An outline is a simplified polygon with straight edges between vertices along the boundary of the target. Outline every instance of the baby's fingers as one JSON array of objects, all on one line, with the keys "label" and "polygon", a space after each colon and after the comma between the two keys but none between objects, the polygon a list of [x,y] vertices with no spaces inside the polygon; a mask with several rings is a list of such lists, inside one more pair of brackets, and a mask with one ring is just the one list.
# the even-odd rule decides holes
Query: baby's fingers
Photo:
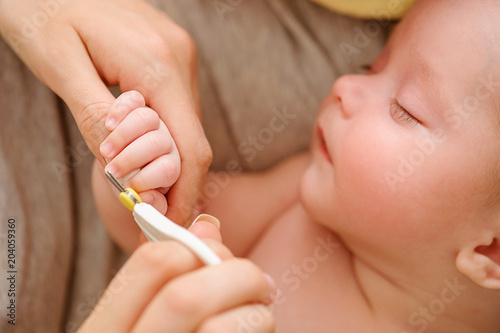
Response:
[{"label": "baby's fingers", "polygon": [[113,131],[116,127],[129,113],[135,109],[145,106],[145,100],[141,93],[137,91],[132,90],[124,93],[119,96],[116,100],[111,107],[106,119],[105,126],[109,131]]},{"label": "baby's fingers", "polygon": [[160,119],[157,113],[152,109],[145,107],[140,108],[136,109],[125,117],[121,123],[109,135],[102,143],[100,147],[100,151],[103,157],[110,159],[114,158],[119,153],[128,145],[135,140],[146,133],[160,129]]},{"label": "baby's fingers", "polygon": [[168,207],[167,202],[165,195],[156,190],[149,190],[142,192],[138,193],[142,201],[151,205],[164,215],[165,215]]},{"label": "baby's fingers", "polygon": [[177,180],[180,174],[180,156],[176,153],[171,153],[159,157],[144,167],[134,176],[128,181],[132,188],[136,189],[139,191],[143,191],[151,189],[156,189],[165,194],[167,193],[167,188],[173,185]]},{"label": "baby's fingers", "polygon": [[[127,175],[132,171],[140,168],[155,160],[159,156],[165,155],[175,150],[175,145],[168,135],[166,133],[158,131],[153,131],[145,134],[135,140],[122,150],[106,167],[106,171],[110,172],[118,178],[121,178]],[[157,186],[146,188],[147,187],[135,188],[139,191],[142,191],[163,186],[158,184]]]}]

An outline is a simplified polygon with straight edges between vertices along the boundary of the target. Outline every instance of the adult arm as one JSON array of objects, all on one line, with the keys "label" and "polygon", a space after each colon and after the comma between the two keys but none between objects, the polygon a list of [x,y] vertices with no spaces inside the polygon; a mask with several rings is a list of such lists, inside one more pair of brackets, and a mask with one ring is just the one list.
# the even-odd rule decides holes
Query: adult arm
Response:
[{"label": "adult arm", "polygon": [[182,162],[182,170],[179,180],[167,195],[170,209],[167,214],[172,220],[184,225],[191,217],[203,179],[211,161],[212,154],[199,120],[200,113],[198,99],[196,63],[196,50],[189,35],[166,16],[141,0],[55,0],[51,1],[25,0],[14,1],[0,0],[0,31],[3,37],[37,77],[65,101],[69,107],[88,146],[101,164],[106,164],[99,152],[99,146],[108,133],[103,121],[115,99],[106,86],[119,85],[122,91],[137,90],[145,97],[147,105],[156,110],[169,128],[178,146]]}]

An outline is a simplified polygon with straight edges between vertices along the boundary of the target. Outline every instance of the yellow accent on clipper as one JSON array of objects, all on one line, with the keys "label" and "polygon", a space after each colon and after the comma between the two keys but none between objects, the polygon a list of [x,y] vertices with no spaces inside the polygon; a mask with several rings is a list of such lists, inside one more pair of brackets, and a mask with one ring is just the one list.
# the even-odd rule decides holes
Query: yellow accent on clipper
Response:
[{"label": "yellow accent on clipper", "polygon": [[[142,201],[138,194],[132,189],[130,188],[126,188],[126,192],[121,192],[119,196],[120,199],[124,206],[131,211],[133,211],[136,203],[142,203]],[[135,198],[135,202],[133,198]]]}]

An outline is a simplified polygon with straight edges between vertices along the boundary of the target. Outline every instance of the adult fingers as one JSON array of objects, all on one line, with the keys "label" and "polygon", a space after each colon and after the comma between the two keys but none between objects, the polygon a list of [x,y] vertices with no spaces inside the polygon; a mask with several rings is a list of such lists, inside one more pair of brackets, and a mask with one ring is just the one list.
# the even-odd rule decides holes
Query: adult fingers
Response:
[{"label": "adult fingers", "polygon": [[266,277],[259,268],[248,260],[240,259],[233,259],[214,266],[208,266],[191,272],[172,280],[156,295],[134,327],[133,332],[192,332],[201,322],[217,313],[239,306],[250,303],[267,301],[272,297],[271,288]]},{"label": "adult fingers", "polygon": [[217,241],[222,243],[222,237],[220,233],[220,221],[213,216],[206,214],[200,214],[195,220],[188,230],[194,234],[199,238],[204,239],[209,239]]},{"label": "adult fingers", "polygon": [[167,126],[177,146],[181,159],[182,166],[179,179],[170,190],[167,196],[170,208],[166,215],[171,219],[183,225],[192,218],[195,205],[202,187],[212,159],[212,152],[204,133],[197,113],[198,107],[191,98],[190,93],[185,90],[178,90],[174,91],[170,88],[177,82],[175,85],[181,84],[173,74],[169,81],[162,81],[157,85],[161,88],[150,95],[149,106],[156,111]]},{"label": "adult fingers", "polygon": [[[201,267],[202,263],[195,257],[191,251],[181,244],[174,241],[153,243],[145,243],[138,248],[120,270],[111,282],[92,313],[84,324],[83,331],[94,332],[129,332],[136,323],[148,305],[169,281],[176,277]],[[221,257],[227,257],[228,250],[221,244],[213,241],[209,246]]]},{"label": "adult fingers", "polygon": [[194,332],[198,333],[225,332],[241,332],[264,333],[270,333],[275,332],[275,319],[271,309],[267,306],[260,304],[253,304],[235,308],[213,316],[204,321]]}]

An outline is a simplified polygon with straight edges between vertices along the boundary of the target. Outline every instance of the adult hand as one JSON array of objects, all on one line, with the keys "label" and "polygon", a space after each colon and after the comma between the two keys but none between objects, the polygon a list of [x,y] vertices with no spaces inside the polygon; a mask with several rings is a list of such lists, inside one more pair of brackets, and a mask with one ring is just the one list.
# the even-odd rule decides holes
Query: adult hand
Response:
[{"label": "adult hand", "polygon": [[0,0],[0,30],[4,38],[37,77],[64,100],[69,107],[89,148],[101,163],[106,164],[99,152],[99,146],[109,132],[103,124],[110,107],[115,100],[106,86],[119,85],[122,91],[137,90],[145,97],[147,105],[156,110],[171,132],[179,149],[183,168],[180,177],[167,196],[169,206],[168,217],[180,224],[185,224],[191,217],[203,180],[212,158],[212,154],[199,120],[200,112],[198,98],[195,48],[188,34],[163,14],[141,0],[22,0],[16,1]]},{"label": "adult hand", "polygon": [[[253,327],[255,332],[274,332],[274,318],[270,310],[264,303],[268,303],[276,292],[276,287],[257,267],[248,260],[236,259],[220,242],[220,234],[216,226],[219,222],[204,218],[189,229],[199,237],[209,237],[204,241],[224,260],[220,265],[201,267],[200,261],[185,247],[174,241],[143,244],[129,259],[110,284],[92,313],[80,329],[78,333],[99,332],[236,332]],[[254,317],[263,318],[256,323]]]}]

